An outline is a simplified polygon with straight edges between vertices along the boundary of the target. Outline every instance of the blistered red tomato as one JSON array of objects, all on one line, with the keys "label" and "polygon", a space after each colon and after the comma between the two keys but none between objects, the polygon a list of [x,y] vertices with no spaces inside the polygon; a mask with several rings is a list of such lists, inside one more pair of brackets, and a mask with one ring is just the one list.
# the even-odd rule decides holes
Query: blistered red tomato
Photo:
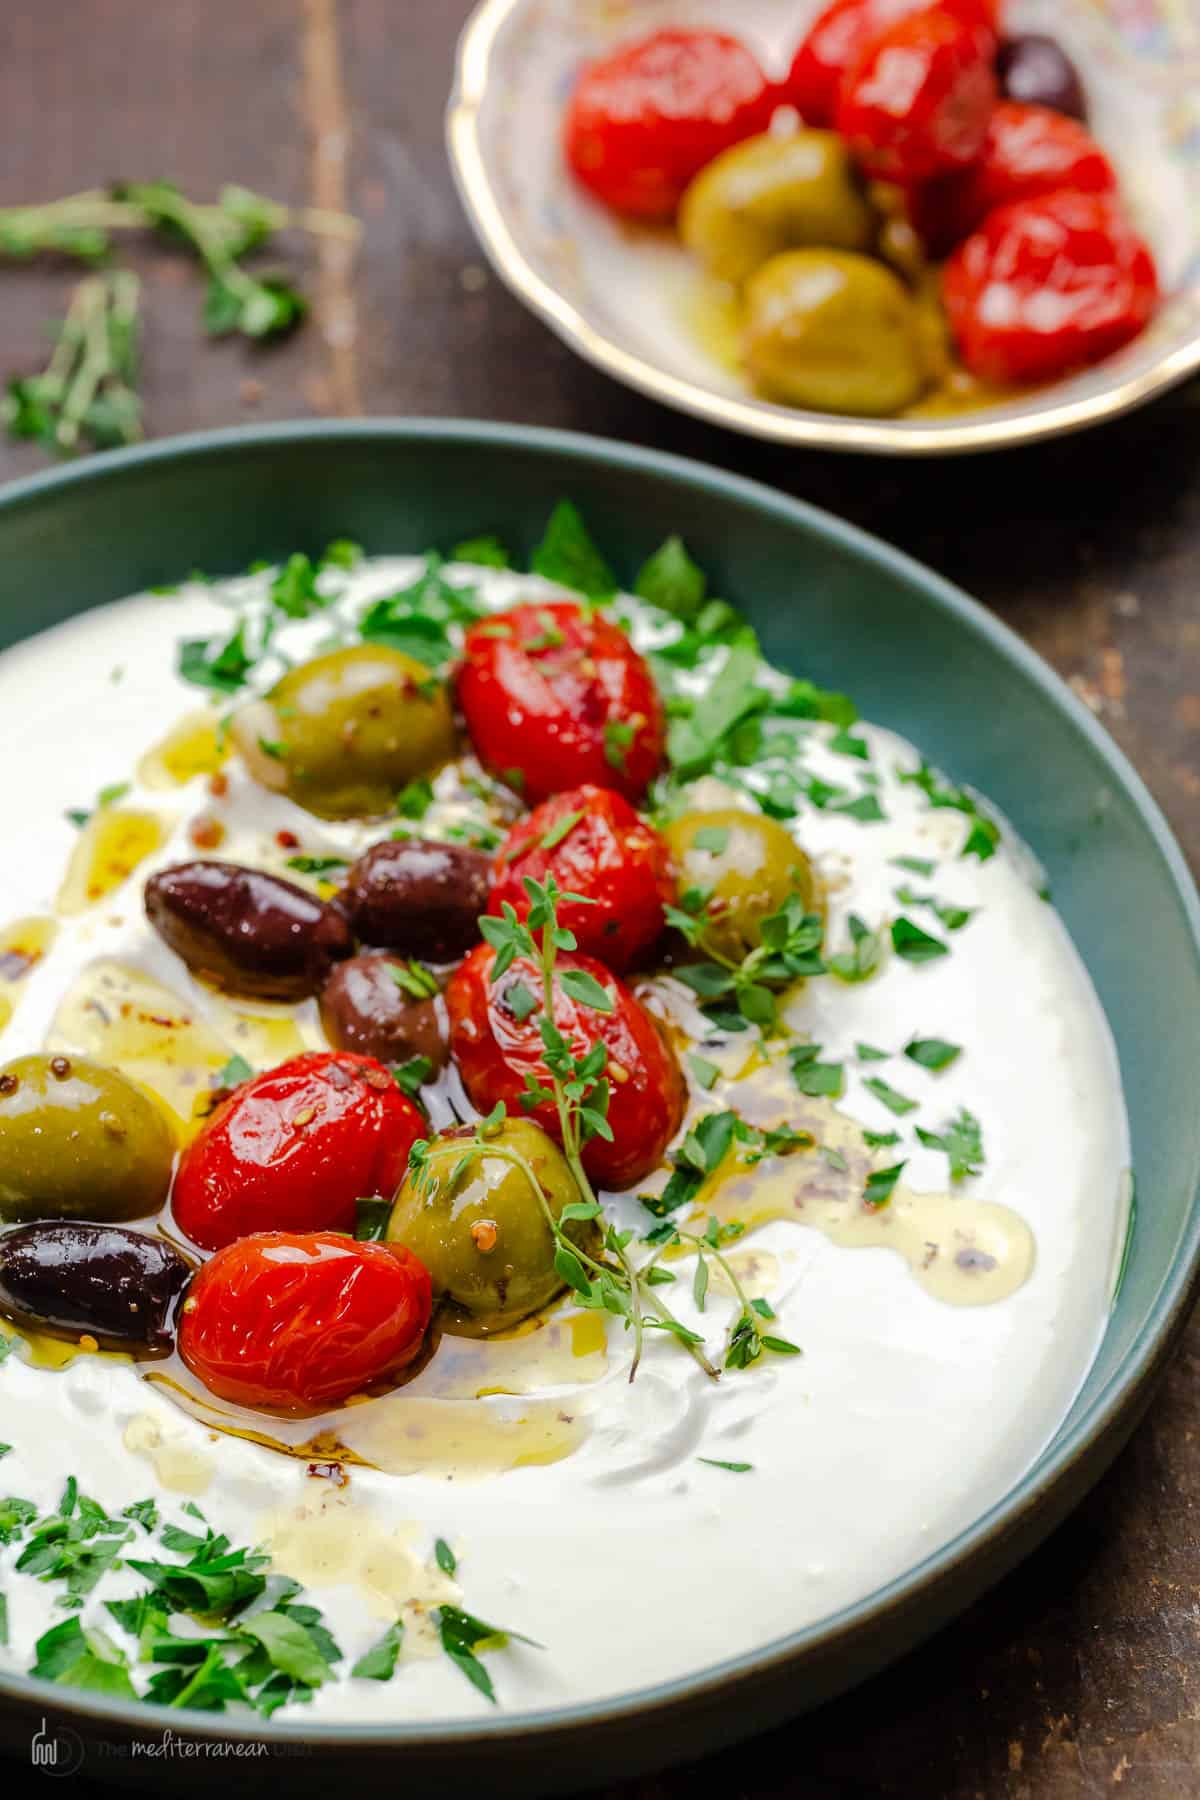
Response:
[{"label": "blistered red tomato", "polygon": [[740,140],[766,130],[778,98],[752,53],[735,38],[718,32],[671,29],[628,44],[583,70],[568,108],[564,128],[564,152],[575,175],[607,205],[626,214],[649,219],[670,219],[691,179],[714,157]]},{"label": "blistered red tomato", "polygon": [[333,1404],[394,1375],[417,1356],[430,1321],[432,1305],[430,1276],[422,1263],[401,1245],[359,1242],[335,1232],[278,1232],[255,1233],[223,1248],[198,1271],[180,1310],[177,1346],[186,1365],[216,1396],[245,1406],[283,1411],[313,1411]]},{"label": "blistered red tomato", "polygon": [[998,90],[993,70],[994,38],[986,27],[937,7],[903,19],[871,42],[842,84],[836,111],[836,126],[867,173],[878,179],[908,184],[924,181],[970,164],[981,152]]},{"label": "blistered red tomato", "polygon": [[467,631],[458,679],[458,698],[475,751],[488,767],[516,786],[534,804],[561,790],[589,783],[618,791],[636,803],[663,762],[664,718],[655,682],[646,663],[617,626],[571,601],[524,602],[475,624]]},{"label": "blistered red tomato", "polygon": [[212,1251],[249,1234],[269,1230],[354,1229],[357,1198],[393,1193],[403,1177],[411,1145],[425,1131],[421,1113],[400,1091],[386,1068],[372,1058],[341,1052],[315,1052],[299,1056],[244,1083],[214,1111],[180,1158],[171,1203],[179,1227],[197,1244]]},{"label": "blistered red tomato", "polygon": [[557,908],[559,923],[574,933],[580,951],[595,956],[616,972],[623,972],[651,947],[664,930],[664,908],[676,898],[667,849],[662,837],[616,792],[585,784],[543,802],[513,827],[494,861],[488,911],[499,916],[507,903],[523,918],[530,907],[524,882],[527,876],[543,883],[552,876],[561,891],[583,896],[585,903],[562,901]]},{"label": "blistered red tomato", "polygon": [[994,210],[977,233],[965,240],[945,268],[943,291],[947,311],[965,366],[982,379],[999,383],[1039,382],[1056,378],[1110,354],[1138,334],[1154,312],[1159,297],[1152,254],[1111,197],[1066,190]]},{"label": "blistered red tomato", "polygon": [[912,219],[932,253],[942,255],[974,230],[995,207],[1065,189],[1096,193],[1115,193],[1117,176],[1105,152],[1081,123],[1046,107],[1004,101],[993,110],[980,159],[967,170],[934,183],[913,195]]},{"label": "blistered red tomato", "polygon": [[[554,998],[554,1021],[579,1058],[600,1041],[607,1047],[610,1096],[607,1117],[613,1141],[595,1135],[583,1147],[582,1162],[590,1178],[600,1187],[619,1190],[632,1187],[657,1168],[684,1115],[685,1089],[675,1055],[653,1018],[623,983],[595,958],[565,953],[558,958]],[[486,1114],[501,1100],[512,1115],[529,1117],[560,1140],[558,1115],[553,1102],[543,1101],[530,1110],[520,1104],[529,1074],[546,1086],[550,1085],[539,1031],[541,972],[530,960],[518,958],[494,985],[491,980],[494,951],[482,944],[465,959],[446,989],[453,1051],[472,1104]],[[563,985],[562,975],[572,970],[583,971],[607,989],[613,1009],[605,1014],[572,997]]]},{"label": "blistered red tomato", "polygon": [[797,51],[783,89],[783,97],[798,109],[807,124],[824,127],[833,126],[843,80],[875,39],[900,20],[916,12],[939,10],[996,31],[997,0],[884,0],[882,0],[835,0],[820,13]]}]

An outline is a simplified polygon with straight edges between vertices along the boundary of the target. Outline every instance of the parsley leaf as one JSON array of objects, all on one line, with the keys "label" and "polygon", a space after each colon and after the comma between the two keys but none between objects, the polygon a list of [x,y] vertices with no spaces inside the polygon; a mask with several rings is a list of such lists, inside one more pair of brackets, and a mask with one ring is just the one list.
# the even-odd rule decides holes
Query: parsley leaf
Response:
[{"label": "parsley leaf", "polygon": [[890,1201],[892,1194],[906,1163],[903,1161],[891,1167],[873,1172],[867,1178],[864,1191],[864,1200],[867,1205],[876,1208],[884,1206]]},{"label": "parsley leaf", "polygon": [[897,954],[913,964],[923,964],[947,954],[949,948],[945,943],[925,932],[906,917],[902,915],[893,922],[891,929],[892,945]]},{"label": "parsley leaf", "polygon": [[126,1658],[104,1633],[95,1627],[84,1630],[77,1615],[73,1615],[43,1634],[35,1644],[35,1661],[30,1673],[36,1678],[128,1699],[137,1698],[136,1691],[130,1678]]},{"label": "parsley leaf", "polygon": [[980,1121],[963,1106],[938,1134],[917,1127],[917,1137],[924,1146],[943,1151],[949,1159],[951,1181],[957,1183],[969,1176],[978,1175],[985,1163]]},{"label": "parsley leaf", "polygon": [[711,763],[724,737],[739,721],[764,709],[769,703],[767,692],[757,684],[761,666],[757,649],[734,647],[704,693],[688,704],[688,710],[673,718],[668,731],[668,757],[673,768],[680,774],[698,774]]},{"label": "parsley leaf", "polygon": [[235,695],[243,687],[256,660],[247,647],[245,622],[240,622],[225,642],[217,645],[206,639],[182,641],[179,647],[177,670],[182,680],[226,695]]},{"label": "parsley leaf", "polygon": [[877,1077],[865,1079],[863,1086],[895,1114],[901,1117],[917,1109],[918,1103]]},{"label": "parsley leaf", "polygon": [[710,1091],[720,1076],[721,1071],[718,1065],[694,1052],[688,1054],[686,1060],[689,1068],[698,1085],[706,1091]]},{"label": "parsley leaf", "polygon": [[382,1241],[385,1237],[392,1210],[392,1199],[380,1195],[361,1196],[355,1201],[356,1215],[354,1235],[357,1240],[363,1242]]},{"label": "parsley leaf", "polygon": [[[350,1673],[355,1677],[383,1681],[389,1680],[394,1673],[404,1636],[404,1626],[400,1620],[390,1625],[376,1642],[352,1667]],[[469,560],[460,556],[457,560]]]},{"label": "parsley leaf", "polygon": [[698,1457],[697,1461],[708,1466],[729,1472],[738,1474],[753,1471],[754,1465],[748,1462],[727,1461],[705,1457]]},{"label": "parsley leaf", "polygon": [[449,629],[472,622],[481,615],[473,589],[456,587],[442,578],[440,558],[430,554],[423,571],[410,586],[369,606],[358,625],[365,640],[380,643],[409,655],[437,671],[449,662],[455,652]]},{"label": "parsley leaf", "polygon": [[934,1038],[923,1039],[914,1038],[904,1047],[904,1055],[920,1066],[932,1072],[939,1072],[950,1066],[961,1053],[961,1047],[947,1041]]},{"label": "parsley leaf", "polygon": [[527,1644],[532,1641],[488,1624],[453,1606],[443,1605],[437,1609],[440,1638],[443,1650],[476,1688],[490,1701],[495,1703],[495,1690],[489,1674],[475,1653],[479,1648],[503,1647],[512,1636]]},{"label": "parsley leaf", "polygon": [[564,499],[555,508],[547,524],[543,538],[534,551],[531,560],[532,571],[548,580],[581,593],[596,603],[610,598],[618,591],[616,577],[594,543],[576,506]]},{"label": "parsley leaf", "polygon": [[457,543],[450,552],[450,560],[459,563],[467,563],[493,568],[506,569],[512,566],[512,560],[509,552],[501,540],[493,534],[483,534]]},{"label": "parsley leaf", "polygon": [[808,1097],[840,1098],[844,1087],[844,1068],[841,1063],[820,1062],[821,1045],[807,1043],[793,1046],[788,1058],[792,1076],[800,1093]]},{"label": "parsley leaf", "polygon": [[435,1560],[438,1568],[446,1575],[453,1576],[457,1569],[457,1559],[449,1544],[443,1538],[438,1538],[435,1543]]},{"label": "parsley leaf", "polygon": [[680,537],[672,534],[642,566],[635,580],[634,591],[639,597],[686,621],[694,620],[703,606],[707,591],[707,581],[703,572],[690,557]]}]

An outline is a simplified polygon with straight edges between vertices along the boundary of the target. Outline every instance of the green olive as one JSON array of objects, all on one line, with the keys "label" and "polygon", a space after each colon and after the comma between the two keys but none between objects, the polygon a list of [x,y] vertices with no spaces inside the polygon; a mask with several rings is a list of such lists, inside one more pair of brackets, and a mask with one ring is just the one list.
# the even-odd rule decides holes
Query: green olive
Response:
[{"label": "green olive", "polygon": [[419,660],[385,646],[363,644],[323,654],[290,670],[266,696],[244,705],[233,721],[232,736],[252,775],[266,788],[283,793],[320,817],[339,818],[381,815],[391,810],[396,794],[408,781],[448,760],[454,753],[454,725],[446,688]]},{"label": "green olive", "polygon": [[[459,1168],[469,1131],[445,1133],[432,1143],[425,1181],[410,1173],[397,1193],[387,1236],[406,1245],[428,1268],[435,1293],[453,1303],[460,1331],[476,1336],[502,1330],[550,1302],[565,1286],[554,1265],[555,1241],[541,1200],[523,1167],[509,1158],[520,1158],[534,1175],[556,1219],[567,1204],[581,1201],[580,1190],[559,1148],[538,1126],[527,1120],[509,1118],[489,1140],[489,1148]],[[587,1223],[571,1220],[564,1229],[581,1246],[590,1241]]]},{"label": "green olive", "polygon": [[142,1217],[158,1209],[165,1200],[170,1183],[175,1146],[167,1121],[150,1097],[118,1071],[79,1057],[41,1053],[18,1058],[0,1069],[0,1220],[12,1222],[53,1218],[115,1222]]},{"label": "green olive", "polygon": [[833,412],[878,416],[895,413],[918,398],[926,382],[921,335],[914,305],[900,279],[882,264],[851,252],[805,249],[778,255],[761,267],[747,284],[743,342],[744,362],[755,385],[765,397],[784,404]]},{"label": "green olive", "polygon": [[690,185],[682,201],[678,224],[684,243],[701,258],[715,277],[741,284],[768,259],[789,248],[818,245],[850,250],[868,249],[873,241],[876,222],[842,138],[830,131],[803,130],[791,137],[760,136],[740,143],[711,161]]},{"label": "green olive", "polygon": [[764,815],[733,807],[685,813],[665,827],[664,833],[682,894],[695,889],[707,895],[705,941],[715,952],[737,961],[760,945],[762,918],[779,911],[793,892],[799,893],[806,911],[822,911],[817,881],[807,857],[782,825]]}]

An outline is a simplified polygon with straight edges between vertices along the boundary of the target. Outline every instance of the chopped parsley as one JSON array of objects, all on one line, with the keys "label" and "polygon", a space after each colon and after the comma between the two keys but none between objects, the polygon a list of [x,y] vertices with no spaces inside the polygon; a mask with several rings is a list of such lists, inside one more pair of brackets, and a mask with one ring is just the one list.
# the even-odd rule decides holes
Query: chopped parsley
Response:
[{"label": "chopped parsley", "polygon": [[947,1068],[961,1055],[961,1046],[936,1038],[913,1038],[905,1045],[904,1055],[924,1069],[937,1073]]},{"label": "chopped parsley", "polygon": [[872,1172],[867,1179],[864,1191],[864,1201],[869,1207],[880,1208],[888,1204],[901,1174],[906,1166],[905,1161],[901,1162],[885,1169]]},{"label": "chopped parsley", "polygon": [[498,569],[507,569],[513,565],[509,550],[495,534],[482,534],[457,543],[450,552],[450,560],[457,563],[465,563]]},{"label": "chopped parsley", "polygon": [[550,581],[578,592],[595,602],[606,601],[616,595],[618,583],[615,576],[593,541],[577,508],[570,501],[562,500],[555,508],[547,524],[544,535],[531,558],[531,571]]},{"label": "chopped parsley", "polygon": [[393,981],[409,997],[418,1001],[436,997],[439,991],[437,979],[425,965],[415,960],[405,962],[389,961],[387,967]]},{"label": "chopped parsley", "polygon": [[974,796],[966,789],[948,782],[923,759],[916,770],[898,771],[901,782],[915,785],[924,793],[931,809],[954,809],[965,815],[970,822],[969,829],[959,853],[961,858],[974,857],[983,862],[995,853],[1001,835],[999,827],[981,808]]},{"label": "chopped parsley", "polygon": [[672,534],[642,566],[635,580],[634,591],[637,596],[684,621],[694,621],[704,605],[707,593],[707,580],[703,572],[689,555],[681,538]]},{"label": "chopped parsley", "polygon": [[813,1043],[795,1045],[789,1052],[788,1061],[792,1076],[798,1090],[805,1097],[839,1098],[844,1088],[844,1068],[842,1064],[820,1061],[821,1046]]},{"label": "chopped parsley", "polygon": [[244,685],[257,659],[248,649],[246,639],[246,625],[244,621],[239,623],[225,642],[215,644],[209,640],[184,640],[179,647],[177,670],[183,680],[225,695],[236,695]]},{"label": "chopped parsley", "polygon": [[369,605],[358,626],[364,640],[379,643],[410,656],[438,672],[450,662],[456,650],[450,633],[482,616],[473,589],[451,585],[442,577],[440,557],[429,555],[423,571],[409,587]]},{"label": "chopped parsley", "polygon": [[706,1091],[711,1090],[722,1073],[718,1065],[696,1053],[688,1053],[686,1060],[689,1068],[698,1085]]},{"label": "chopped parsley", "polygon": [[980,1121],[963,1106],[938,1134],[917,1127],[917,1137],[925,1147],[943,1151],[949,1159],[951,1181],[957,1183],[968,1177],[978,1175],[985,1163],[985,1158]]},{"label": "chopped parsley", "polygon": [[421,1055],[415,1055],[401,1064],[392,1065],[391,1073],[398,1087],[410,1098],[417,1099],[421,1087],[430,1080],[434,1073],[434,1065],[428,1057]]},{"label": "chopped parsley", "polygon": [[903,1116],[917,1109],[918,1103],[878,1077],[872,1077],[864,1080],[863,1086],[894,1114]]},{"label": "chopped parsley", "polygon": [[419,777],[409,781],[396,797],[394,811],[399,816],[418,821],[424,818],[434,800],[433,786],[427,777]]},{"label": "chopped parsley", "polygon": [[697,1461],[710,1467],[737,1474],[750,1472],[754,1469],[754,1465],[748,1462],[728,1461],[705,1457],[697,1457]]},{"label": "chopped parsley", "polygon": [[397,1621],[387,1627],[383,1634],[367,1652],[355,1662],[350,1672],[353,1677],[382,1681],[392,1679],[403,1641],[404,1629],[402,1622]]},{"label": "chopped parsley", "polygon": [[537,846],[544,851],[549,851],[558,846],[585,816],[583,808],[562,814],[543,834]]},{"label": "chopped parsley", "polygon": [[319,592],[316,584],[319,570],[306,554],[294,553],[289,557],[270,584],[269,594],[271,605],[288,619],[304,619],[329,604],[329,600]]},{"label": "chopped parsley", "polygon": [[894,951],[908,962],[915,964],[924,964],[948,954],[948,946],[942,941],[928,934],[903,915],[892,922],[891,935]]},{"label": "chopped parsley", "polygon": [[360,1197],[355,1201],[356,1217],[354,1235],[358,1241],[369,1242],[381,1241],[385,1238],[392,1209],[392,1200],[386,1196],[372,1195]]},{"label": "chopped parsley", "polygon": [[347,867],[347,858],[334,855],[324,856],[299,854],[289,857],[286,861],[286,866],[294,871],[311,875],[322,875]]},{"label": "chopped parsley", "polygon": [[439,1537],[434,1544],[435,1560],[438,1568],[445,1574],[451,1577],[455,1575],[457,1568],[457,1559],[452,1549],[445,1539]]}]

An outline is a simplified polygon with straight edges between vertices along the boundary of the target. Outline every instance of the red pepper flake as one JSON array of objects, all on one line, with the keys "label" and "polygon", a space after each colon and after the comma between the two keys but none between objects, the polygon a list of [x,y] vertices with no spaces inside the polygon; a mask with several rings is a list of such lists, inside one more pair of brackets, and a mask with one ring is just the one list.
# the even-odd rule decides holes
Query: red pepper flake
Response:
[{"label": "red pepper flake", "polygon": [[295,833],[287,829],[280,829],[275,835],[276,844],[282,849],[295,850],[300,847],[300,839]]}]

